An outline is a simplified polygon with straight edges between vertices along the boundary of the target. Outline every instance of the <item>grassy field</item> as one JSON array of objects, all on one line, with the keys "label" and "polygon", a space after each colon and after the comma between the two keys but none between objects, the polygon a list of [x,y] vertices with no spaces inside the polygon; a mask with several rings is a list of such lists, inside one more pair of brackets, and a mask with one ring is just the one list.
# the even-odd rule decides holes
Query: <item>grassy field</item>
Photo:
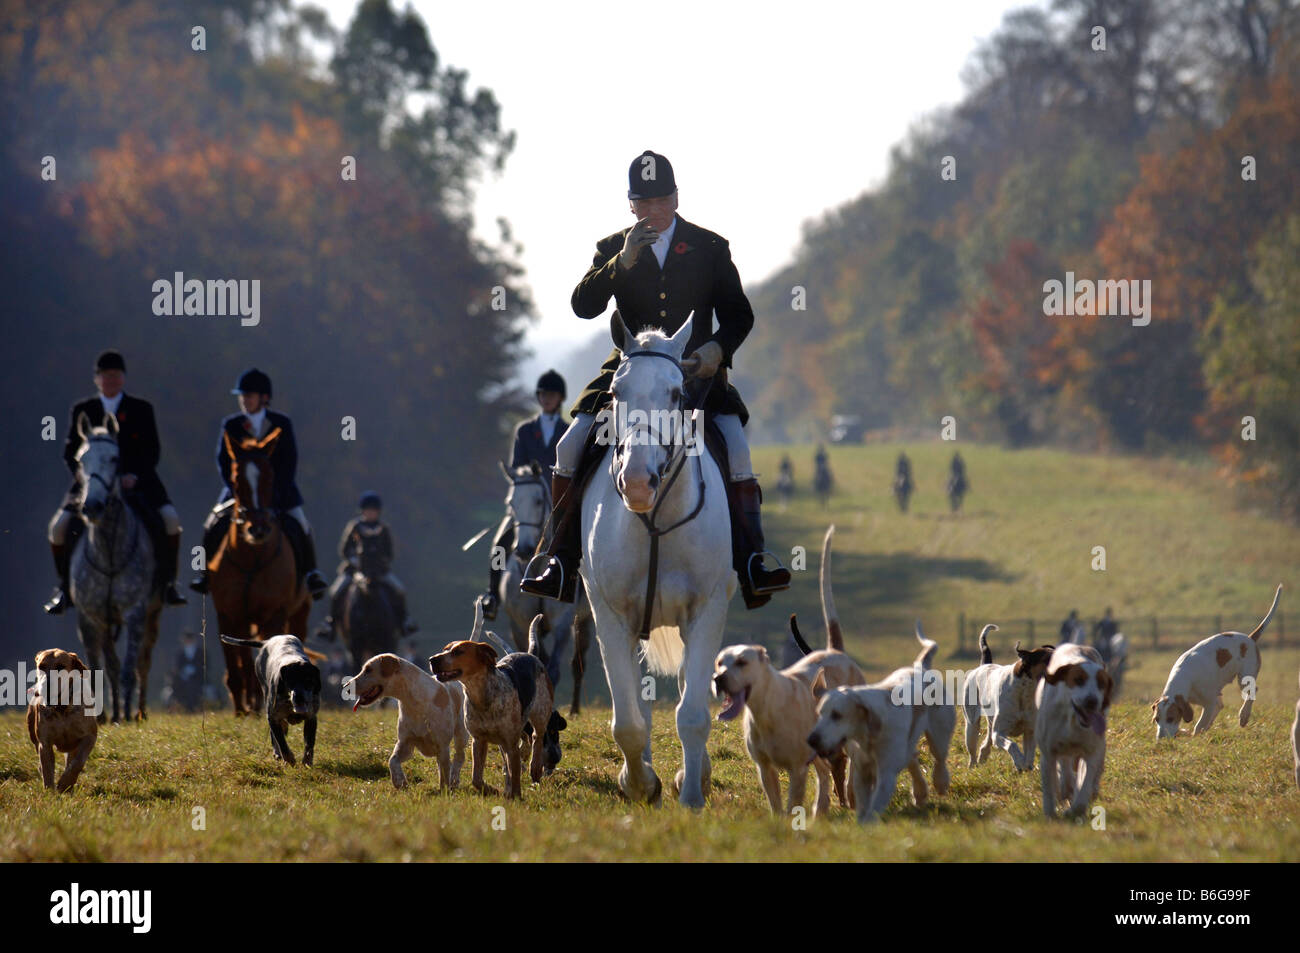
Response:
[{"label": "grassy field", "polygon": [[[514,805],[467,789],[438,794],[436,764],[418,757],[410,765],[411,788],[394,791],[385,764],[395,736],[396,711],[324,712],[314,769],[282,767],[271,760],[264,720],[237,721],[227,711],[206,716],[154,715],[146,726],[107,727],[74,793],[60,797],[43,790],[20,711],[0,717],[0,860],[1134,860],[1277,861],[1300,857],[1300,796],[1292,776],[1288,738],[1297,691],[1300,649],[1270,644],[1277,631],[1265,635],[1258,700],[1248,729],[1236,727],[1234,698],[1207,737],[1156,744],[1148,707],[1178,653],[1210,631],[1147,648],[1137,639],[1126,691],[1112,712],[1101,798],[1106,828],[1041,819],[1037,773],[1017,775],[1001,751],[977,769],[967,769],[960,718],[950,758],[953,788],[921,809],[912,807],[903,781],[884,824],[862,830],[842,808],[804,830],[769,816],[737,723],[716,724],[709,743],[715,783],[708,808],[696,815],[667,800],[662,810],[622,803],[616,792],[619,758],[608,729],[609,711],[598,704],[570,722],[561,769]],[[949,446],[908,446],[919,488],[912,514],[899,515],[888,493],[896,448],[835,449],[832,461],[839,487],[827,512],[803,495],[781,513],[769,489],[767,528],[772,547],[806,546],[809,564],[789,594],[761,613],[733,606],[727,640],[782,645],[785,613],[798,609],[810,640],[818,641],[816,557],[826,522],[836,521],[836,595],[851,651],[873,677],[911,659],[911,635],[877,620],[921,616],[946,661],[959,611],[981,621],[1026,617],[1057,618],[1076,605],[1086,617],[1111,604],[1119,616],[1222,614],[1226,628],[1249,629],[1266,610],[1276,583],[1287,584],[1282,608],[1299,595],[1290,572],[1300,561],[1300,534],[1264,515],[1235,510],[1210,469],[1190,464],[965,448],[973,490],[961,515],[949,516],[942,492]],[[660,777],[670,779],[681,757],[667,699],[657,707],[654,748]],[[773,487],[780,447],[758,450],[755,464]],[[795,474],[807,488],[812,451],[798,448]],[[1107,547],[1107,572],[1089,568],[1096,544]],[[604,690],[595,652],[589,685]],[[205,829],[195,829],[195,808],[202,808]],[[501,784],[496,758],[488,780]]]}]

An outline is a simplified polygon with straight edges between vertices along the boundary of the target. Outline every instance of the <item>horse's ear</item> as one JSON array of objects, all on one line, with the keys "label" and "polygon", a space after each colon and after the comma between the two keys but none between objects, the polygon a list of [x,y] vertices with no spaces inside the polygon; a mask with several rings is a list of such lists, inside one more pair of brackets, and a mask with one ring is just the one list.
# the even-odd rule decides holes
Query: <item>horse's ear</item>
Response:
[{"label": "horse's ear", "polygon": [[269,456],[273,453],[276,444],[282,435],[283,431],[281,427],[275,427],[268,435],[255,444],[259,449]]},{"label": "horse's ear", "polygon": [[76,425],[76,429],[79,436],[84,440],[88,437],[91,428],[89,422],[88,417],[84,411],[78,414]]},{"label": "horse's ear", "polygon": [[498,465],[501,472],[507,482],[513,484],[513,478],[511,473],[503,461],[498,460]]},{"label": "horse's ear", "polygon": [[692,311],[679,330],[670,339],[673,354],[680,360],[692,336],[694,312]]},{"label": "horse's ear", "polygon": [[120,426],[115,414],[105,413],[104,425],[107,431],[116,437],[120,434]]},{"label": "horse's ear", "polygon": [[615,309],[612,314],[610,320],[610,329],[613,342],[620,352],[626,353],[625,342],[630,335],[622,319],[619,311]]}]

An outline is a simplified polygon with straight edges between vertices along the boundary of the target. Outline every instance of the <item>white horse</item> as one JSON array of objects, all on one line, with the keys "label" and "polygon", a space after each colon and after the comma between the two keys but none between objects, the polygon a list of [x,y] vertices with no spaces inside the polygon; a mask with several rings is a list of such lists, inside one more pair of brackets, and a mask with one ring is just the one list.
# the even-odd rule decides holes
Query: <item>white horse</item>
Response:
[{"label": "white horse", "polygon": [[682,805],[702,808],[711,772],[705,745],[709,730],[712,665],[721,645],[728,604],[739,582],[732,566],[730,520],[723,474],[704,449],[702,428],[696,428],[694,448],[665,440],[663,412],[679,410],[685,380],[696,368],[680,359],[692,332],[693,318],[671,337],[657,330],[645,330],[634,338],[617,317],[611,326],[623,357],[612,379],[612,444],[583,492],[581,508],[584,554],[582,574],[588,592],[613,705],[612,733],[624,756],[618,787],[630,800],[658,802],[663,787],[651,764],[652,693],[643,689],[639,638],[646,598],[651,538],[641,518],[649,515],[654,527],[672,530],[661,537],[650,636],[643,653],[652,673],[678,675],[680,698],[676,711],[677,732],[683,748],[683,765],[674,782]]},{"label": "white horse", "polygon": [[538,544],[544,522],[551,509],[550,485],[547,478],[535,463],[511,469],[500,463],[500,468],[510,486],[505,502],[514,528],[514,552],[504,556],[506,560],[497,594],[498,600],[509,621],[515,651],[527,651],[529,626],[538,614],[544,617],[547,637],[543,645],[547,670],[554,686],[558,688],[560,677],[560,662],[566,651],[573,652],[574,626],[590,612],[580,591],[577,604],[568,604],[523,592],[519,587],[528,562],[533,556]]}]

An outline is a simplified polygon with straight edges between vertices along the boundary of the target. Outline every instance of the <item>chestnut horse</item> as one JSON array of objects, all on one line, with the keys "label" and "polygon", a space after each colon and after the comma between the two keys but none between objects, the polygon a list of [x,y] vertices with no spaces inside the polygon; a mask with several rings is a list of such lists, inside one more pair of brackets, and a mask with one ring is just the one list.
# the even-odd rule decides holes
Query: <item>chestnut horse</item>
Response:
[{"label": "chestnut horse", "polygon": [[[270,508],[274,476],[269,457],[282,431],[277,427],[260,440],[248,436],[235,446],[227,435],[222,436],[232,462],[230,477],[234,492],[230,528],[209,562],[210,592],[216,610],[220,634],[239,638],[265,638],[290,633],[305,641],[311,604],[310,591],[299,580],[293,549],[281,526],[282,516]],[[253,669],[252,649],[221,643],[226,663],[226,683],[237,716],[262,709],[262,689]]]}]

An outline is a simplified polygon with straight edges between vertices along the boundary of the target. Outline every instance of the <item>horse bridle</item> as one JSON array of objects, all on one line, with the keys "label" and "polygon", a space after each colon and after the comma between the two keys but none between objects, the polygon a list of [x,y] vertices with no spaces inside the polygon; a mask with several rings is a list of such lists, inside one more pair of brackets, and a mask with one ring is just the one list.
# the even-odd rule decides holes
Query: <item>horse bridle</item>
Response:
[{"label": "horse bridle", "polygon": [[[687,383],[690,378],[681,361],[669,354],[647,349],[640,349],[627,352],[623,355],[623,362],[635,357],[649,356],[666,360],[673,364],[682,376],[682,384],[675,409],[680,420],[688,416]],[[617,463],[625,454],[628,440],[640,432],[650,433],[655,439],[653,446],[664,447],[663,435],[657,433],[648,421],[634,426],[621,435],[616,434],[613,456],[611,460],[611,477],[615,477]],[[674,479],[684,463],[684,442],[674,442],[658,473],[660,479],[675,466],[676,470],[669,479]],[[617,413],[614,412],[615,428],[618,424]],[[701,396],[700,404],[704,403]],[[617,492],[617,479],[615,485]]]},{"label": "horse bridle", "polygon": [[[696,506],[688,514],[667,527],[659,528],[655,522],[661,507],[683,469],[688,456],[682,441],[682,451],[677,453],[677,444],[671,449],[659,475],[668,474],[657,491],[655,503],[649,514],[637,513],[638,518],[646,528],[650,541],[650,548],[644,609],[638,635],[641,640],[648,640],[657,578],[659,541],[661,537],[696,518],[703,508],[705,500],[705,482],[701,453],[695,454],[698,485]],[[680,361],[671,355],[656,351],[641,349],[627,352],[623,356],[624,361],[639,356],[652,356],[671,361],[683,376],[677,409],[680,415],[686,408],[688,374]],[[623,497],[618,488],[615,468],[627,437],[643,429],[639,426],[617,440],[611,457],[610,472],[616,493]],[[711,377],[699,397],[695,410],[703,405],[712,383]],[[644,429],[654,434],[648,422]],[[697,433],[695,440],[703,440],[703,435]]]},{"label": "horse bridle", "polygon": [[[539,476],[530,474],[527,478],[518,479],[511,477],[512,488],[530,485],[535,485],[541,488],[543,495],[543,514],[549,513],[551,507],[547,503],[551,490]],[[512,503],[508,502],[507,508],[512,518],[512,525],[516,527],[524,526],[537,528],[540,532],[545,525],[545,516],[541,521],[535,522],[525,521],[518,518],[518,514]]]}]

